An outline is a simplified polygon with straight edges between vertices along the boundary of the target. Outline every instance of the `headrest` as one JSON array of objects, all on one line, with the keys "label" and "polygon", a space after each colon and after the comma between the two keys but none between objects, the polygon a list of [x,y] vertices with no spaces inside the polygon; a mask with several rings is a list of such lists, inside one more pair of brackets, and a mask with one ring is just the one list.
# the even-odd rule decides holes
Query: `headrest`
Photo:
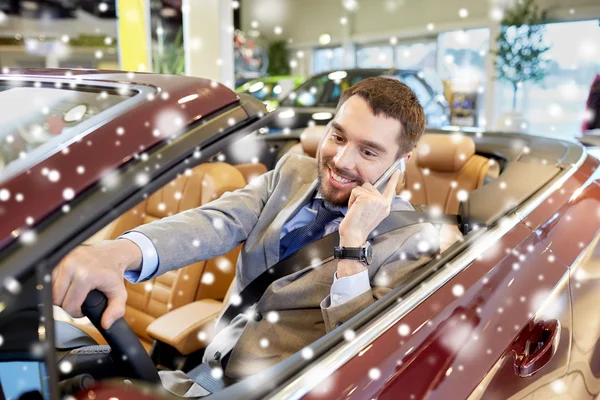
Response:
[{"label": "headrest", "polygon": [[300,142],[303,149],[305,153],[311,157],[316,157],[317,150],[320,142],[327,130],[327,126],[322,126],[317,125],[308,127],[301,133],[300,138]]},{"label": "headrest", "polygon": [[444,172],[455,172],[461,169],[470,157],[475,154],[475,142],[469,137],[457,134],[445,135],[447,134],[424,134],[420,140],[414,153],[417,164],[420,168],[427,168],[433,171]]}]

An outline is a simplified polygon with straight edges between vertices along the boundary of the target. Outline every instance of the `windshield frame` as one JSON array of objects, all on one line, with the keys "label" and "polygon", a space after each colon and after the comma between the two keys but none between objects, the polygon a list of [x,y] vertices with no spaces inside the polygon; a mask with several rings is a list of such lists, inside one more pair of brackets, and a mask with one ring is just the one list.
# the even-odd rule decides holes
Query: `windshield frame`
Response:
[{"label": "windshield frame", "polygon": [[[48,141],[43,143],[27,153],[27,157],[18,159],[8,163],[4,168],[0,169],[0,184],[25,171],[58,153],[71,144],[87,136],[105,122],[113,119],[118,115],[122,114],[134,108],[139,104],[146,100],[149,95],[156,95],[161,89],[146,85],[112,82],[103,82],[78,79],[76,88],[70,88],[69,81],[63,78],[28,76],[11,77],[3,75],[0,79],[0,85],[23,87],[30,87],[35,88],[36,82],[42,88],[46,87],[53,88],[57,85],[63,85],[65,90],[79,91],[100,92],[105,91],[119,95],[119,91],[127,90],[126,95],[131,93],[130,97],[70,128]],[[74,77],[64,76],[68,79]]]}]

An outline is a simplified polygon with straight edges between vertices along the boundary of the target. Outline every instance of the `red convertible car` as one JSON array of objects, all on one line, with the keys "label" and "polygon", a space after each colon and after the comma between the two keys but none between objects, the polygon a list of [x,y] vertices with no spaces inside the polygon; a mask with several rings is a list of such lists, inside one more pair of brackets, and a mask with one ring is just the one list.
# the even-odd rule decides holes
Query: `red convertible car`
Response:
[{"label": "red convertible car", "polygon": [[[243,187],[256,176],[273,168],[278,159],[290,150],[313,158],[322,132],[313,126],[300,135],[262,135],[258,132],[272,117],[258,100],[238,94],[213,81],[187,77],[86,70],[12,70],[0,75],[0,361],[0,399],[61,398],[69,395],[81,399],[174,399],[157,382],[157,370],[191,370],[200,360],[217,316],[228,301],[227,290],[235,274],[233,266],[239,250],[168,273],[149,282],[128,286],[126,317],[118,322],[119,334],[95,330],[99,313],[87,312],[89,320],[73,320],[52,304],[51,269],[76,246],[114,237],[132,227],[210,202],[225,192]],[[211,399],[543,399],[564,397],[590,399],[600,394],[600,162],[576,142],[496,132],[427,131],[415,151],[397,193],[423,209],[460,215],[460,226],[441,226],[443,249],[429,264],[411,273],[404,282],[358,315],[278,364],[237,383],[222,379],[222,390],[214,390]]]}]

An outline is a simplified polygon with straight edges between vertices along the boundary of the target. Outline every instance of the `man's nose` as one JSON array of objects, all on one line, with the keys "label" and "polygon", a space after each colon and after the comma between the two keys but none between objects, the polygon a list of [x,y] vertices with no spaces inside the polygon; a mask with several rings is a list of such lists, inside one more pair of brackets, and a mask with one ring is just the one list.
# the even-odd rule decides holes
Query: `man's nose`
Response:
[{"label": "man's nose", "polygon": [[333,160],[337,169],[343,170],[347,170],[351,171],[354,170],[355,164],[354,155],[349,146],[346,145],[342,148],[340,148]]}]

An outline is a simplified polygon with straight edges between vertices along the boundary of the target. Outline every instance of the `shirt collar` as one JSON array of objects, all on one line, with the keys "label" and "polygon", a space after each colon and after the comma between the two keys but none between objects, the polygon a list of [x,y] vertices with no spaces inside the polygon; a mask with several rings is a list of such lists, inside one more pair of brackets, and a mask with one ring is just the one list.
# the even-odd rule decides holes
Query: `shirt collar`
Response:
[{"label": "shirt collar", "polygon": [[[330,210],[334,211],[338,211],[344,215],[345,216],[348,210],[348,207],[344,206],[336,206],[329,203],[325,201],[325,207]],[[314,197],[315,200],[319,199],[323,199],[323,197],[320,188],[318,188],[316,193]]]}]

